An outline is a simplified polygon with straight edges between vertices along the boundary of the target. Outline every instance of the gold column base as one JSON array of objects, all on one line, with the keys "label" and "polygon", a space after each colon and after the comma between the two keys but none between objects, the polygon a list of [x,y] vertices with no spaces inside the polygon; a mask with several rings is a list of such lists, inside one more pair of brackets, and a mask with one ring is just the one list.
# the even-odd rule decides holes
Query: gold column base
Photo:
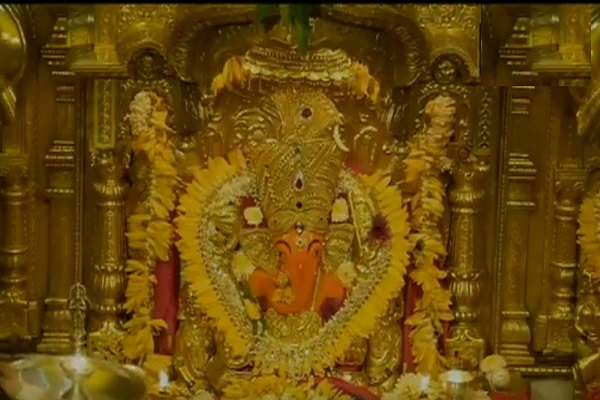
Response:
[{"label": "gold column base", "polygon": [[[68,299],[55,299],[49,298],[44,301],[47,309],[43,317],[43,334],[41,342],[37,345],[37,351],[45,353],[67,353],[72,351],[72,335],[70,327],[72,326],[71,312],[68,308]],[[52,327],[64,327],[61,330],[53,330]],[[63,329],[68,326],[70,329]]]},{"label": "gold column base", "polygon": [[458,368],[468,370],[472,370],[476,369],[481,359],[483,359],[485,350],[485,343],[483,339],[469,336],[468,334],[463,334],[447,339],[445,343],[445,356],[449,364],[453,368]]},{"label": "gold column base", "polygon": [[535,358],[532,356],[528,345],[531,341],[531,331],[527,321],[529,317],[529,312],[525,311],[504,311],[502,314],[501,343],[499,352],[506,360],[509,365],[518,365],[522,366],[535,364]]},{"label": "gold column base", "polygon": [[20,338],[28,335],[28,302],[19,300],[5,299],[0,299],[0,341],[10,340],[15,337]]},{"label": "gold column base", "polygon": [[125,336],[124,330],[120,327],[112,323],[105,323],[100,330],[88,334],[87,339],[88,353],[98,356],[111,361],[120,362],[124,361],[121,342]]},{"label": "gold column base", "polygon": [[36,302],[31,302],[6,299],[0,299],[0,350],[9,353],[21,352],[30,350],[29,344],[35,339],[39,337],[40,331],[40,322],[41,315],[40,308]]}]

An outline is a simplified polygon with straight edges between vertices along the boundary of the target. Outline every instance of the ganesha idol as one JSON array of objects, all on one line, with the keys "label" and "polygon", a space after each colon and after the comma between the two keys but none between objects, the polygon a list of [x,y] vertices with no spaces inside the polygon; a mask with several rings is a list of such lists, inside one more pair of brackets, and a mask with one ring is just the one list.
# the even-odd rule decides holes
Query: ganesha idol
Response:
[{"label": "ganesha idol", "polygon": [[[185,386],[191,395],[205,392],[224,398],[241,398],[284,382],[319,387],[323,382],[347,398],[375,399],[392,385],[412,356],[402,348],[408,337],[402,323],[405,301],[404,281],[409,259],[409,220],[400,189],[392,181],[388,170],[358,171],[347,143],[354,127],[348,125],[352,113],[376,116],[370,100],[377,84],[361,65],[350,61],[343,52],[327,50],[313,55],[313,71],[294,69],[289,57],[279,65],[268,65],[265,54],[273,58],[273,52],[254,50],[244,57],[229,61],[223,74],[215,79],[216,96],[212,119],[205,134],[204,151],[208,153],[206,165],[191,168],[192,176],[179,199],[175,222],[182,276],[177,324],[167,321],[173,342],[172,360],[177,382]],[[333,59],[337,64],[338,76],[318,67]],[[343,115],[339,108],[340,101],[352,104]],[[315,84],[321,73],[327,76]],[[216,144],[210,140],[228,138]],[[278,79],[277,71],[286,73]],[[356,80],[367,79],[364,85]]]}]

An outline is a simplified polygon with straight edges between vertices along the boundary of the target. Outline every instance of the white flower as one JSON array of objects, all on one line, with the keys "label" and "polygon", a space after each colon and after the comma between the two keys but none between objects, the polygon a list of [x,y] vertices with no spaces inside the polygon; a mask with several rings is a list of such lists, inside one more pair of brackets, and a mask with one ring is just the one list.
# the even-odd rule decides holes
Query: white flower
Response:
[{"label": "white flower", "polygon": [[243,211],[243,215],[246,221],[249,225],[255,226],[259,226],[262,222],[264,218],[264,216],[260,208],[255,206],[251,206],[253,207],[248,207]]},{"label": "white flower", "polygon": [[493,354],[484,358],[480,363],[480,369],[483,373],[487,373],[495,370],[505,368],[507,364],[506,360],[501,356],[497,354]]},{"label": "white flower", "polygon": [[493,388],[502,390],[507,389],[510,385],[511,380],[510,373],[507,369],[503,368],[499,369],[496,369],[486,373],[486,377],[489,383]]},{"label": "white flower", "polygon": [[153,109],[151,93],[147,91],[141,91],[135,95],[133,100],[129,103],[129,113],[127,116],[133,135],[136,136],[146,131],[150,128],[150,122],[152,115]]}]

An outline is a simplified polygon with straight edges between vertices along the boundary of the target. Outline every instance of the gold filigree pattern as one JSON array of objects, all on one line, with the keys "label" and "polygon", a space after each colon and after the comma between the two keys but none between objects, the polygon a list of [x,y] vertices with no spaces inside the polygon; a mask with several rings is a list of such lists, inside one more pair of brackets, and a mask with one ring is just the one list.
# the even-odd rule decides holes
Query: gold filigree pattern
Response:
[{"label": "gold filigree pattern", "polygon": [[579,241],[585,261],[586,272],[593,278],[600,278],[600,190],[593,196],[586,197],[583,201],[581,208],[579,219]]}]

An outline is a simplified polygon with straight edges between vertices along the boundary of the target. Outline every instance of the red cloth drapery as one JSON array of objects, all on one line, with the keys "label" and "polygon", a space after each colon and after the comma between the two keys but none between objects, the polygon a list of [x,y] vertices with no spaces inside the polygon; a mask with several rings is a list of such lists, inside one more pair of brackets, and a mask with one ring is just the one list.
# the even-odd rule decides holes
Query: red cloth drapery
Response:
[{"label": "red cloth drapery", "polygon": [[174,245],[171,250],[170,260],[166,262],[160,261],[157,262],[154,270],[157,282],[154,293],[154,317],[164,320],[168,328],[155,338],[155,349],[156,353],[164,355],[169,355],[173,354],[175,336],[177,329],[178,321],[177,319],[179,302],[178,301],[180,282],[180,273],[178,252]]}]

